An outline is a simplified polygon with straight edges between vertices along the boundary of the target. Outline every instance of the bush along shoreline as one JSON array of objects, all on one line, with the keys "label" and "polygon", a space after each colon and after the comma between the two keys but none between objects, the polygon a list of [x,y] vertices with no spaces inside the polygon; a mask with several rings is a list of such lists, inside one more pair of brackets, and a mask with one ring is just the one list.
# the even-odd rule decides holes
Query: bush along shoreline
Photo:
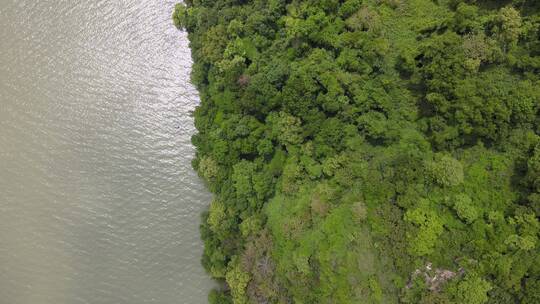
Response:
[{"label": "bush along shoreline", "polygon": [[205,245],[202,263],[212,277],[222,284],[208,296],[210,303],[454,303],[465,304],[502,303],[540,303],[540,28],[540,2],[531,0],[304,0],[188,0],[176,6],[173,16],[175,26],[188,32],[194,63],[191,77],[200,94],[201,103],[194,113],[198,133],[191,139],[197,150],[193,165],[215,196],[202,220],[201,232]]}]

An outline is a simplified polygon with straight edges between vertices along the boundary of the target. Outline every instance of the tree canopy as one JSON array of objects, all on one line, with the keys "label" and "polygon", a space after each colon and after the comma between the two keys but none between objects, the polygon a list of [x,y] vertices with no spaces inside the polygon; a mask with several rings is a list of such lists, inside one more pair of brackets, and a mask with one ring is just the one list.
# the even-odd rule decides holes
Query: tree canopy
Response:
[{"label": "tree canopy", "polygon": [[223,285],[208,296],[211,303],[446,303],[473,304],[496,303],[539,303],[540,289],[540,1],[529,0],[188,0],[177,5],[173,17],[175,25],[188,31],[193,60],[192,80],[200,93],[201,103],[194,113],[198,133],[191,139],[197,150],[193,165],[215,196],[200,228],[205,244],[203,266]]}]

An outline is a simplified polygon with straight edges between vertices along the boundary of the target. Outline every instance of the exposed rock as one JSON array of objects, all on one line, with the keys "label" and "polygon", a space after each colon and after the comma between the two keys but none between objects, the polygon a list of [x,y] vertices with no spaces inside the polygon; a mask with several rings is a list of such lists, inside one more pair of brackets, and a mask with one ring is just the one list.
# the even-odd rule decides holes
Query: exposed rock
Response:
[{"label": "exposed rock", "polygon": [[438,292],[443,284],[448,281],[458,276],[463,275],[464,271],[461,267],[455,272],[450,270],[437,268],[433,269],[431,261],[430,263],[429,261],[423,269],[417,269],[413,272],[409,281],[406,287],[407,289],[411,288],[414,281],[418,276],[423,276],[425,280],[427,286],[430,291]]}]

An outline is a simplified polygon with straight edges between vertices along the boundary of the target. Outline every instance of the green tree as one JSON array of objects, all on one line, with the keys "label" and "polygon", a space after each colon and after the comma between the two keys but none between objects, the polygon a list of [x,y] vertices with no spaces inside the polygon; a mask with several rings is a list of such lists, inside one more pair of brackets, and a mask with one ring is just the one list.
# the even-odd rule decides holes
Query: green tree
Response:
[{"label": "green tree", "polygon": [[425,165],[426,172],[430,179],[436,183],[441,186],[456,186],[462,183],[464,178],[463,167],[461,163],[457,160],[447,155],[436,155],[435,159],[426,162]]},{"label": "green tree", "polygon": [[450,292],[454,297],[454,298],[457,303],[472,304],[483,304],[488,302],[489,298],[487,293],[490,291],[492,287],[490,283],[474,274],[468,275],[461,281],[451,288]]}]

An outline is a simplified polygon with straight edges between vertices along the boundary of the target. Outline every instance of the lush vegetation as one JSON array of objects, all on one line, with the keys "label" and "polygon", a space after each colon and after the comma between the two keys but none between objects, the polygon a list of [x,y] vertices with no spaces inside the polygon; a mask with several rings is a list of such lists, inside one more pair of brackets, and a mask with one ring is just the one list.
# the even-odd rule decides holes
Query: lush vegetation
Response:
[{"label": "lush vegetation", "polygon": [[188,31],[194,62],[192,79],[199,91],[202,102],[195,112],[197,156],[193,164],[216,197],[203,217],[202,234],[205,243],[204,266],[224,287],[211,293],[210,303],[224,303],[540,303],[540,6],[537,0],[188,0],[177,6],[173,17],[176,25]]}]

